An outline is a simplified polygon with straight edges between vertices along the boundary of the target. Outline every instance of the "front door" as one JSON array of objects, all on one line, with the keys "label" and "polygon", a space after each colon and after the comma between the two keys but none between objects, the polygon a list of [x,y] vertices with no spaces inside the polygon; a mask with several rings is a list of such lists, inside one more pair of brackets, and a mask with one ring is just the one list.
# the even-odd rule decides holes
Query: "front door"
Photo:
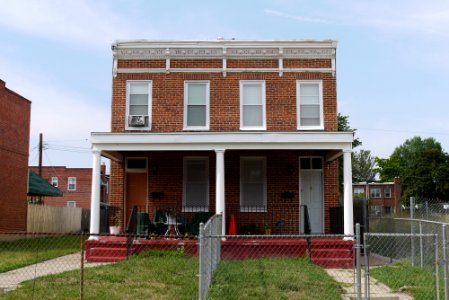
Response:
[{"label": "front door", "polygon": [[132,210],[134,206],[138,206],[139,211],[146,211],[147,187],[147,172],[143,173],[127,173],[126,188],[126,221],[125,226],[126,226],[130,217]]},{"label": "front door", "polygon": [[[322,170],[301,170],[300,175],[301,205],[306,205],[308,210],[309,217],[311,228],[311,233],[319,234],[324,232],[323,227],[323,187]],[[301,221],[300,227],[301,233],[304,233],[304,217],[303,215],[299,217]],[[299,210],[303,212],[303,209]]]}]

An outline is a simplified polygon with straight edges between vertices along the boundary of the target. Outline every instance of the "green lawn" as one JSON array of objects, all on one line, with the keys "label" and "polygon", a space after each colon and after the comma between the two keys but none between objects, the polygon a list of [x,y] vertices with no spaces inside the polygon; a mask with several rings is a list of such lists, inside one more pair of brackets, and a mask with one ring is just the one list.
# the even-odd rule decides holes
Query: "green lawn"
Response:
[{"label": "green lawn", "polygon": [[[184,256],[182,252],[146,252],[119,263],[84,270],[85,281],[84,292],[84,299],[198,299],[198,261],[197,257]],[[330,278],[323,269],[310,264],[306,259],[262,259],[254,260],[221,261],[209,293],[208,299],[340,299],[341,290],[337,283]],[[1,299],[30,299],[32,295],[36,299],[79,299],[79,271],[72,271],[41,278],[34,283],[29,281],[15,291],[0,295]]]},{"label": "green lawn", "polygon": [[324,269],[310,263],[307,258],[272,258],[270,259],[246,260],[240,260],[222,261],[216,271],[208,296],[209,299],[341,299],[341,295],[342,291],[338,283],[327,274]]},{"label": "green lawn", "polygon": [[46,260],[60,256],[80,251],[81,247],[81,236],[70,236],[66,235],[64,236],[32,237],[30,238],[11,241],[0,241],[0,273]]},{"label": "green lawn", "polygon": [[[407,263],[398,263],[398,264],[370,269],[370,275],[388,286],[394,291],[400,291],[412,295],[416,300],[425,299],[436,299],[435,280],[435,275],[433,271],[427,268],[422,269],[418,267],[414,267]],[[440,278],[440,297],[444,297],[443,283]]]}]

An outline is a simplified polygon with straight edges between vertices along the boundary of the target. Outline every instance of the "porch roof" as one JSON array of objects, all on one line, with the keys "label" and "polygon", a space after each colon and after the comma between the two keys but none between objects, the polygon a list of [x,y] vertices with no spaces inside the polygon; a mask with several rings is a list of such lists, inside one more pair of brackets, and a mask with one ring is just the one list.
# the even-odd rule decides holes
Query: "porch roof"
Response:
[{"label": "porch roof", "polygon": [[95,132],[91,134],[92,151],[100,151],[103,156],[116,160],[123,160],[121,151],[203,151],[226,150],[329,150],[327,160],[332,160],[340,156],[343,151],[351,151],[353,139],[353,132],[191,132],[169,133],[127,132],[114,133],[108,132]]}]

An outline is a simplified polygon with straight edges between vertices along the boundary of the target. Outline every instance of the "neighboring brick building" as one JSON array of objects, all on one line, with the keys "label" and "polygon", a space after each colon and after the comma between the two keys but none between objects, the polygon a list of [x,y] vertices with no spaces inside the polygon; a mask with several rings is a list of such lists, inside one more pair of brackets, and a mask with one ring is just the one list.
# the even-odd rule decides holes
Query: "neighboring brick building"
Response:
[{"label": "neighboring brick building", "polygon": [[365,182],[353,183],[353,199],[368,199],[369,201],[370,213],[378,215],[385,214],[398,213],[401,211],[400,204],[400,178],[396,177],[393,182],[371,182],[369,183]]},{"label": "neighboring brick building", "polygon": [[[344,230],[346,234],[353,234],[351,163],[353,132],[337,132],[337,101],[335,69],[336,41],[246,41],[228,40],[206,41],[138,41],[120,41],[113,44],[112,133],[92,133],[91,139],[94,153],[94,183],[99,177],[101,155],[111,159],[111,182],[110,203],[120,209],[122,225],[128,221],[132,207],[136,205],[152,214],[155,210],[170,207],[184,212],[205,211],[225,214],[223,230],[228,229],[230,216],[234,215],[239,229],[254,224],[261,229],[266,224],[271,227],[273,233],[297,233],[303,231],[303,213],[300,205],[307,205],[313,233],[330,232],[329,208],[339,206],[338,157],[344,156]],[[92,201],[91,233],[98,232],[99,193],[94,191]]]},{"label": "neighboring brick building", "polygon": [[27,189],[28,167],[30,124],[30,120],[31,102],[17,93],[6,88],[4,81],[0,80],[0,231],[10,231],[14,230],[22,231],[26,231],[27,205]]},{"label": "neighboring brick building", "polygon": [[[41,178],[43,178],[63,192],[63,197],[45,197],[43,201],[45,205],[74,207],[85,208],[90,208],[92,177],[92,168],[68,168],[64,166],[43,166]],[[108,202],[108,183],[109,177],[105,173],[106,167],[102,164],[101,173],[101,202],[106,203]],[[38,167],[34,166],[30,168],[36,173],[40,172]]]}]

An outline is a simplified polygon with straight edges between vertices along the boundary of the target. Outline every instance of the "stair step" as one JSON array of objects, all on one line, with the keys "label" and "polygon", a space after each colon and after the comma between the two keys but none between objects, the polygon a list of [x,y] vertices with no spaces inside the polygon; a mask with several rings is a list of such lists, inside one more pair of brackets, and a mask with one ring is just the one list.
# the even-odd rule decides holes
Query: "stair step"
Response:
[{"label": "stair step", "polygon": [[311,254],[312,257],[321,258],[352,258],[353,254],[353,250],[351,249],[326,249],[322,248],[318,249],[313,249],[312,247]]},{"label": "stair step", "polygon": [[312,262],[317,265],[326,268],[353,268],[354,264],[354,260],[351,258],[313,258],[312,256]]},{"label": "stair step", "polygon": [[126,257],[127,253],[127,249],[125,248],[113,248],[98,247],[94,248],[90,248],[89,255],[90,256],[110,257],[122,257],[122,256]]}]

